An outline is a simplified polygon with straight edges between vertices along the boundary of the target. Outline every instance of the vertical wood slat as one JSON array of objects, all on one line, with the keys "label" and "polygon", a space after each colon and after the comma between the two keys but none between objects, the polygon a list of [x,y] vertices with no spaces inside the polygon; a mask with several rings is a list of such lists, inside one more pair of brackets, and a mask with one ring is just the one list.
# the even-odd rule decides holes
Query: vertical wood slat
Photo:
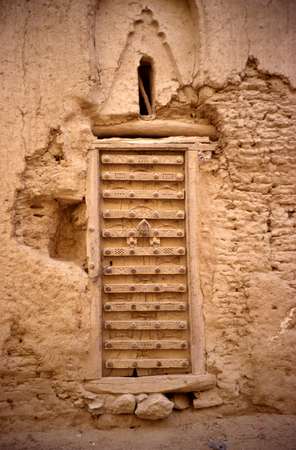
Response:
[{"label": "vertical wood slat", "polygon": [[187,211],[187,252],[189,305],[189,316],[191,324],[190,330],[191,338],[191,355],[192,373],[195,374],[203,373],[205,369],[204,350],[205,346],[204,341],[204,331],[202,311],[202,296],[200,288],[198,252],[198,226],[199,222],[198,207],[198,153],[194,150],[189,150],[186,152],[187,160],[186,189]]},{"label": "vertical wood slat", "polygon": [[86,236],[87,258],[89,278],[92,282],[90,286],[91,300],[90,323],[91,323],[90,332],[90,355],[94,355],[91,359],[91,375],[98,378],[102,376],[102,311],[102,301],[100,293],[101,289],[100,262],[100,231],[98,218],[99,206],[99,183],[100,181],[98,176],[99,166],[98,149],[88,151],[88,158],[87,189],[86,201],[87,209],[87,231]]},{"label": "vertical wood slat", "polygon": [[88,169],[87,192],[87,242],[87,249],[88,271],[90,277],[93,278],[99,276],[99,261],[100,257],[99,244],[100,246],[98,217],[99,205],[99,187],[98,166],[99,164],[97,151],[90,151],[88,157]]}]

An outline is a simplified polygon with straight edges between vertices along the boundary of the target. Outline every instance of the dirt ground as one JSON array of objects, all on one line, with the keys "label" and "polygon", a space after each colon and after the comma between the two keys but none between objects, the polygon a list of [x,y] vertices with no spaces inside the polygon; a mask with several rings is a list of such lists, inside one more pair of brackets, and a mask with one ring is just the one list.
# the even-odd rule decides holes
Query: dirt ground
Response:
[{"label": "dirt ground", "polygon": [[168,427],[164,423],[152,424],[146,428],[130,429],[94,430],[81,430],[73,428],[43,432],[10,433],[0,436],[0,450],[85,450],[89,449],[116,450],[205,450],[211,448],[217,450],[296,450],[296,416],[286,416],[261,414],[259,415],[221,418],[217,417],[201,419],[199,423],[184,424],[176,428]]}]

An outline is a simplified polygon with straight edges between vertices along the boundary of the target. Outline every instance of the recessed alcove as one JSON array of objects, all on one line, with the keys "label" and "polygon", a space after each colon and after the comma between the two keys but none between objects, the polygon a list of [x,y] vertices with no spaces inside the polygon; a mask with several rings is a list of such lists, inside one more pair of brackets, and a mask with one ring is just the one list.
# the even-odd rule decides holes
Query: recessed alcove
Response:
[{"label": "recessed alcove", "polygon": [[[192,14],[192,6],[191,1],[162,0],[159,5],[151,0],[145,3],[145,7],[139,2],[135,2],[129,8],[127,18],[118,20],[122,15],[119,4],[112,4],[107,0],[101,0],[98,5],[98,12],[96,18],[96,31],[95,35],[96,51],[100,67],[100,85],[96,93],[96,100],[98,104],[97,117],[99,123],[117,123],[132,117],[157,115],[164,108],[168,107],[174,97],[184,105],[190,105],[195,94],[196,74],[198,69],[200,44],[198,31],[199,27],[197,14]],[[144,96],[139,90],[139,79],[143,84],[151,108],[147,107]],[[110,37],[113,30],[117,30],[112,36],[112,51],[110,51]]]},{"label": "recessed alcove", "polygon": [[[135,1],[129,11],[128,19],[118,23],[119,12],[117,4],[111,6],[107,0],[101,0],[98,5],[98,13],[96,19],[96,50],[100,64],[100,86],[96,93],[97,107],[92,110],[91,118],[93,134],[99,138],[126,137],[160,138],[174,136],[208,136],[212,140],[216,140],[216,130],[198,109],[198,82],[201,46],[199,31],[200,24],[196,5],[190,0],[178,1],[162,0],[160,6],[151,1],[145,2],[145,6]],[[110,53],[109,34],[114,28],[118,31]]]},{"label": "recessed alcove", "polygon": [[139,98],[139,110],[140,116],[151,116],[154,111],[154,102],[153,83],[154,79],[153,72],[153,65],[151,59],[147,57],[142,57],[139,64],[138,69]]}]

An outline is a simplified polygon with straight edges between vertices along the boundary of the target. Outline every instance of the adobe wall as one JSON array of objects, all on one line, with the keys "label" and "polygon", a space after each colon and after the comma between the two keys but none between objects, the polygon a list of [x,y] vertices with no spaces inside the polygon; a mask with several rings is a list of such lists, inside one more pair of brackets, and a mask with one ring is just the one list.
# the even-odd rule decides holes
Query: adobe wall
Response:
[{"label": "adobe wall", "polygon": [[[1,37],[1,171],[1,269],[0,273],[1,309],[0,319],[1,381],[0,416],[5,429],[25,426],[48,427],[49,420],[52,425],[105,423],[89,413],[79,392],[81,380],[95,377],[93,361],[90,356],[92,291],[86,270],[85,249],[86,216],[85,212],[86,156],[91,141],[93,120],[104,123],[135,117],[137,112],[133,75],[127,68],[136,63],[135,54],[143,36],[153,32],[155,60],[160,68],[157,107],[159,117],[206,121],[215,125],[219,134],[218,147],[212,159],[200,168],[202,225],[200,242],[201,284],[204,300],[207,370],[217,376],[218,393],[225,403],[220,408],[221,413],[241,414],[245,411],[296,413],[295,364],[296,314],[295,291],[295,226],[296,106],[295,33],[296,12],[294,1],[200,1],[188,4],[179,1],[153,0],[131,2],[82,0],[13,1],[0,3]],[[166,57],[169,76],[161,68],[161,59]]]}]

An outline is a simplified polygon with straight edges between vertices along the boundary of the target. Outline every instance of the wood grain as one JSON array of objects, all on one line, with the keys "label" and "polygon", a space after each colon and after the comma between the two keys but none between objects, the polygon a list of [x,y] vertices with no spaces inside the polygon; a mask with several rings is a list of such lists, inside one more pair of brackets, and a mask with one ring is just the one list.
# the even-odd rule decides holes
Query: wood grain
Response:
[{"label": "wood grain", "polygon": [[115,189],[111,190],[104,190],[102,194],[104,198],[111,198],[119,199],[121,198],[130,199],[184,199],[184,191],[147,190],[134,190]]},{"label": "wood grain", "polygon": [[109,180],[113,181],[124,180],[129,181],[133,180],[142,181],[183,181],[184,179],[184,174],[181,172],[122,172],[115,172],[103,171],[100,177],[104,180]]},{"label": "wood grain", "polygon": [[113,266],[115,265],[104,267],[103,271],[104,275],[109,276],[123,275],[148,274],[154,275],[157,274],[186,274],[186,266],[182,265],[173,264],[171,265],[144,265],[138,266],[140,265],[130,266]]},{"label": "wood grain", "polygon": [[158,330],[156,329],[165,330],[183,330],[187,329],[187,322],[182,320],[177,321],[171,320],[111,320],[105,320],[104,325],[105,329],[122,330]]},{"label": "wood grain", "polygon": [[174,255],[176,256],[185,255],[186,249],[183,247],[136,247],[128,248],[130,247],[108,247],[103,250],[103,254],[106,256],[167,256]]},{"label": "wood grain", "polygon": [[153,293],[162,292],[186,292],[186,285],[181,283],[179,284],[174,284],[152,283],[154,284],[149,283],[143,284],[134,283],[130,284],[104,284],[104,293],[126,293],[137,292],[135,293],[142,292],[148,293],[155,292]]},{"label": "wood grain", "polygon": [[130,393],[135,395],[145,392],[149,393],[192,392],[196,392],[208,390],[216,386],[216,377],[212,374],[206,373],[202,373],[197,375],[186,374],[172,375],[159,375],[139,377],[107,377],[92,381],[86,382],[84,386],[88,391],[99,394],[121,394]]},{"label": "wood grain", "polygon": [[135,359],[108,359],[105,364],[107,368],[112,368],[116,369],[125,368],[180,368],[185,368],[189,367],[190,363],[188,359],[165,359],[161,358],[157,359],[144,359],[139,358]]},{"label": "wood grain", "polygon": [[[102,236],[106,238],[115,238],[136,237],[141,237],[140,231],[134,228],[117,229],[113,228],[104,228],[102,231]],[[150,237],[164,237],[168,238],[173,237],[177,237],[181,238],[185,236],[185,230],[180,228],[171,229],[167,229],[155,228],[152,227],[148,235]]]},{"label": "wood grain", "polygon": [[106,302],[104,305],[104,310],[110,312],[114,311],[118,312],[135,311],[147,312],[156,311],[185,311],[187,307],[186,303],[182,302],[169,302],[165,301],[157,302],[132,302]]},{"label": "wood grain", "polygon": [[160,350],[158,349],[164,350],[171,349],[180,350],[187,349],[188,345],[187,341],[181,340],[121,340],[118,339],[114,340],[109,340],[105,341],[104,346],[106,349],[119,350],[140,349],[138,350]]},{"label": "wood grain", "polygon": [[186,122],[179,120],[159,119],[155,119],[150,121],[138,120],[117,124],[107,125],[94,124],[92,128],[95,135],[101,138],[108,137],[128,137],[135,136],[149,137],[153,136],[156,137],[179,136],[204,136],[216,138],[217,132],[214,126],[208,124],[192,122]]},{"label": "wood grain", "polygon": [[129,155],[125,154],[106,154],[101,156],[101,162],[104,164],[136,164],[134,165],[141,164],[139,165],[145,164],[152,165],[157,164],[164,165],[182,165],[184,161],[184,158],[182,154],[176,155],[156,155],[134,154]]}]

